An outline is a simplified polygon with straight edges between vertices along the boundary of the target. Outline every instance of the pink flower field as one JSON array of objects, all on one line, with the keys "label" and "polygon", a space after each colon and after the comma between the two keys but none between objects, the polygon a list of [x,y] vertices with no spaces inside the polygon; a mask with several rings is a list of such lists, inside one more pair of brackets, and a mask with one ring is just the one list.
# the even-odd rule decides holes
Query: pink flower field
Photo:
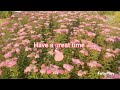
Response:
[{"label": "pink flower field", "polygon": [[[120,79],[120,27],[118,26],[112,25],[108,23],[108,19],[104,16],[93,12],[84,11],[35,11],[29,12],[31,11],[23,11],[16,14],[14,14],[4,20],[0,25],[0,79]],[[40,47],[40,45],[36,44],[40,48],[34,47],[36,42],[41,43],[43,47]],[[71,48],[69,45],[75,46]],[[105,74],[100,74],[103,73]]]}]

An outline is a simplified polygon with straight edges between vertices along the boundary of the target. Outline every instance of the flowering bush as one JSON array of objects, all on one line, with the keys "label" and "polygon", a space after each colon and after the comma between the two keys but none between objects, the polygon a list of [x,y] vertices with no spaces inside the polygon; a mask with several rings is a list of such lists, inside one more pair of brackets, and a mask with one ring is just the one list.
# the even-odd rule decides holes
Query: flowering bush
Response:
[{"label": "flowering bush", "polygon": [[[84,12],[74,11],[49,11],[31,12],[27,12],[23,11],[17,15],[13,15],[7,19],[5,23],[4,21],[0,27],[0,78],[4,78],[9,79],[13,78],[42,79],[95,79],[120,78],[120,50],[120,28],[111,26],[106,23],[107,19],[95,13]],[[48,43],[48,44],[55,43],[57,44],[62,43],[69,43],[80,44],[80,48],[63,48],[57,47],[39,48],[35,48],[34,45],[35,42]],[[102,75],[97,72],[109,72],[107,71],[114,73],[114,75]],[[114,31],[114,35],[112,34]]]},{"label": "flowering bush", "polygon": [[6,18],[12,15],[13,12],[11,11],[0,11],[0,18]]}]

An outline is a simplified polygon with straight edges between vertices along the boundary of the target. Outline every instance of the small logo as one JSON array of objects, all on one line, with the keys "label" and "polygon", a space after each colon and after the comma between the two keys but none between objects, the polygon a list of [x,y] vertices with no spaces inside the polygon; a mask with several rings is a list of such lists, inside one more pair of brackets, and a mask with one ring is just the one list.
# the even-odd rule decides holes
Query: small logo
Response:
[{"label": "small logo", "polygon": [[110,72],[99,72],[96,74],[101,75],[105,75],[103,76],[110,75],[114,75],[116,73]]}]

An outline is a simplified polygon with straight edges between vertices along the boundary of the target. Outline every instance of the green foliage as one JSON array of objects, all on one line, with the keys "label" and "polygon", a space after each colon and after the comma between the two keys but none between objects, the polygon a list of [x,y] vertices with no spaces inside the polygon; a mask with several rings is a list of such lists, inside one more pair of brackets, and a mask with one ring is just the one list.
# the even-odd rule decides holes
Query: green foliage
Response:
[{"label": "green foliage", "polygon": [[11,11],[0,11],[0,18],[6,18],[12,15],[13,12]]},{"label": "green foliage", "polygon": [[120,23],[120,12],[118,12],[120,11],[116,12],[113,19],[113,23]]},{"label": "green foliage", "polygon": [[100,15],[114,15],[115,13],[115,11],[98,11],[97,13]]}]

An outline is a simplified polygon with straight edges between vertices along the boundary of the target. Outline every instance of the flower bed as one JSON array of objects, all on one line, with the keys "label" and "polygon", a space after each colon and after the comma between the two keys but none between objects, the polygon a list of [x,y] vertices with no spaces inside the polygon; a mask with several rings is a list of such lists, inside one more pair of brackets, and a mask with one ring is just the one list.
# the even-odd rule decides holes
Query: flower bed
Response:
[{"label": "flower bed", "polygon": [[[47,11],[42,11],[40,12],[22,12],[16,15],[12,15],[11,17],[7,18],[7,22],[2,23],[0,30],[0,78],[25,78],[32,79],[30,78],[37,79],[97,79],[112,78],[112,79],[116,78],[120,78],[120,74],[119,73],[120,69],[119,65],[120,65],[120,28],[110,26],[106,23],[107,19],[97,14],[84,12],[74,11]],[[51,44],[61,44],[61,47],[55,47],[54,45],[46,48],[35,48],[34,45],[35,42],[38,42],[50,45]],[[64,43],[68,44],[72,43],[81,45],[80,47],[72,48],[63,46]],[[105,74],[100,74],[100,72],[104,73],[108,72],[115,73],[111,75]],[[110,34],[114,32],[114,36]]]}]

